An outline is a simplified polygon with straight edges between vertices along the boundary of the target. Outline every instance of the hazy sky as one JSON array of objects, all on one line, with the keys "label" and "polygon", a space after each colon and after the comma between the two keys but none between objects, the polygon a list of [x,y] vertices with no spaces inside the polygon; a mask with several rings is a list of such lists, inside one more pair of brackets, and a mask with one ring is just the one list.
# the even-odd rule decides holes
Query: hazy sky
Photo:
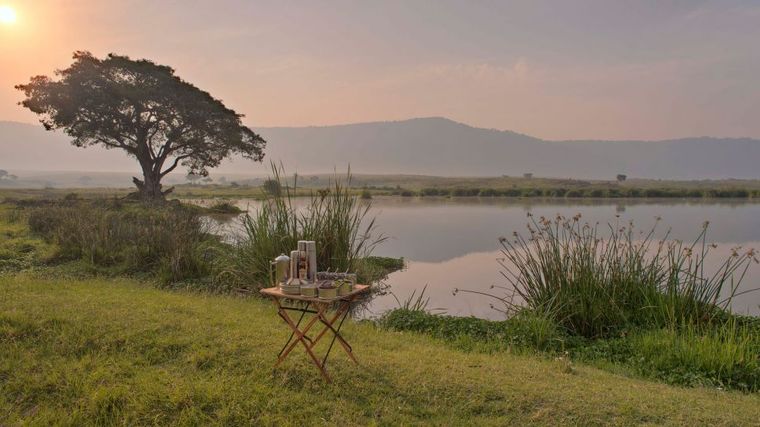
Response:
[{"label": "hazy sky", "polygon": [[15,104],[21,97],[11,86],[68,65],[73,50],[89,50],[98,55],[114,52],[147,58],[176,67],[179,75],[224,100],[229,106],[246,115],[251,126],[319,125],[440,115],[476,126],[511,130],[545,138],[652,139],[703,135],[760,137],[760,1],[615,1],[607,0],[589,1],[319,1],[21,0],[0,0],[17,11],[18,22],[0,26],[0,119],[32,122],[36,119]]}]

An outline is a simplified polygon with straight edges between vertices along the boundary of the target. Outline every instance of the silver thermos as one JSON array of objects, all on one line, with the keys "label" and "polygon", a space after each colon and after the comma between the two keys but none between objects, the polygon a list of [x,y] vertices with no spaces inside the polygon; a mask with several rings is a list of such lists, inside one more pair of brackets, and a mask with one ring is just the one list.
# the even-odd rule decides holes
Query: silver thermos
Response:
[{"label": "silver thermos", "polygon": [[272,264],[274,267],[275,274],[274,281],[275,279],[274,285],[276,286],[287,283],[290,276],[290,257],[284,254],[279,255],[281,256],[276,257]]}]

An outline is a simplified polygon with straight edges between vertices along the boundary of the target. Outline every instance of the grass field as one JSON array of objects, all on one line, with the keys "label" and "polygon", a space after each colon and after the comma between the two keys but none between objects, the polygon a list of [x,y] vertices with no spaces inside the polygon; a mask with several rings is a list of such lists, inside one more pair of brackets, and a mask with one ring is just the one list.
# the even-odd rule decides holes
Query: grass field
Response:
[{"label": "grass field", "polygon": [[[760,198],[760,180],[717,180],[685,181],[642,179],[629,179],[623,182],[595,180],[565,179],[533,177],[529,179],[522,177],[443,177],[416,175],[377,175],[353,174],[350,186],[356,194],[410,196],[495,197],[608,198],[632,197],[637,198],[675,197],[694,198]],[[258,178],[227,184],[196,185],[184,184],[177,185],[170,197],[182,199],[203,198],[235,199],[240,198],[261,198],[263,178]],[[84,197],[123,197],[135,190],[125,181],[124,188],[98,188],[0,189],[0,198],[21,199],[49,199],[62,198],[71,193]],[[317,189],[328,188],[335,179],[336,175],[307,175],[298,177],[299,195],[306,195]],[[286,178],[288,185],[293,185],[292,175]],[[345,174],[338,173],[338,178],[345,178]]]},{"label": "grass field", "polygon": [[698,388],[684,389],[619,376],[584,366],[569,368],[566,362],[504,353],[486,354],[460,351],[421,334],[384,331],[369,323],[348,323],[344,329],[362,365],[354,367],[346,356],[337,351],[329,364],[335,382],[325,385],[300,348],[277,371],[270,368],[287,333],[270,304],[261,300],[164,291],[127,279],[70,280],[25,274],[0,276],[0,425],[28,424],[99,425],[173,424],[196,425],[220,424],[305,425],[393,425],[426,423],[442,425],[569,424],[580,425],[629,424],[757,425],[760,396]]}]

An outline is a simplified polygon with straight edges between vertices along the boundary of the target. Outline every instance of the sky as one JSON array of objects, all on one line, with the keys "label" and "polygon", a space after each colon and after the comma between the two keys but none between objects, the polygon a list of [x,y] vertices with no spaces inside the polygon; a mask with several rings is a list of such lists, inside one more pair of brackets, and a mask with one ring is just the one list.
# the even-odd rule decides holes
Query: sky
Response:
[{"label": "sky", "polygon": [[691,136],[760,137],[760,1],[636,0],[418,1],[296,1],[0,0],[0,5],[14,9],[18,18],[13,24],[0,24],[0,119],[33,123],[37,118],[17,105],[22,96],[12,86],[69,65],[74,50],[88,50],[101,57],[110,51],[173,66],[179,75],[246,115],[245,122],[252,127],[325,125],[439,116],[480,127],[510,130],[546,139],[665,139]]}]

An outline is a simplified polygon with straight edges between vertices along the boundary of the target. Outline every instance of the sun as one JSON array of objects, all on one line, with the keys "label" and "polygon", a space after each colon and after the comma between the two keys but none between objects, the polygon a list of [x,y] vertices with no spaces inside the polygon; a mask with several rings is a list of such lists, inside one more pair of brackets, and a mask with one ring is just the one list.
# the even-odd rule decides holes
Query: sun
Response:
[{"label": "sun", "polygon": [[16,22],[17,16],[15,10],[9,6],[0,6],[0,24],[12,24]]}]

